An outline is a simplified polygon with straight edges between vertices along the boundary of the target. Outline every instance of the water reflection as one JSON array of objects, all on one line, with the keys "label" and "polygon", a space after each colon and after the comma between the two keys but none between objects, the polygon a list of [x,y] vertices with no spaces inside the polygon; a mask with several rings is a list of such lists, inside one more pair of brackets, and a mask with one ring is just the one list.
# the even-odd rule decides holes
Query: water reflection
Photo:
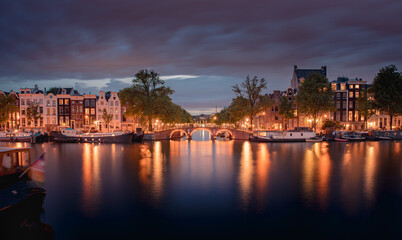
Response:
[{"label": "water reflection", "polygon": [[82,188],[83,192],[82,195],[83,209],[88,216],[93,216],[97,213],[100,201],[99,200],[101,184],[99,164],[99,146],[95,146],[92,144],[86,143],[82,145],[84,149],[82,161],[83,161],[82,168]]},{"label": "water reflection", "polygon": [[239,182],[240,205],[243,210],[247,210],[250,204],[252,192],[252,185],[254,170],[252,159],[253,154],[251,150],[251,146],[250,142],[247,141],[243,143],[240,162],[239,171],[239,178],[238,182]]},{"label": "water reflection", "polygon": [[144,187],[148,192],[150,196],[151,202],[156,206],[158,205],[161,197],[163,193],[163,186],[164,178],[163,180],[164,168],[164,158],[163,158],[161,142],[158,141],[153,144],[153,148],[152,150],[150,144],[145,144],[141,145],[140,150],[140,154],[141,158],[139,161],[139,177],[140,181]]},{"label": "water reflection", "polygon": [[77,235],[90,238],[101,237],[103,233],[115,234],[118,230],[133,235],[156,228],[161,229],[171,235],[177,233],[178,229],[171,226],[180,226],[192,233],[206,225],[205,232],[213,235],[221,222],[228,223],[226,227],[233,231],[233,226],[240,226],[252,232],[256,225],[278,230],[280,234],[291,225],[305,227],[307,220],[311,231],[329,229],[333,232],[348,230],[361,232],[391,223],[399,227],[401,211],[397,204],[401,200],[402,184],[401,142],[373,142],[351,143],[326,142],[318,143],[258,143],[243,141],[207,141],[171,141],[147,142],[140,144],[50,144],[1,143],[4,146],[32,146],[32,156],[37,156],[45,150],[48,154],[46,172],[47,189],[45,219],[56,228],[57,238],[73,239]]}]

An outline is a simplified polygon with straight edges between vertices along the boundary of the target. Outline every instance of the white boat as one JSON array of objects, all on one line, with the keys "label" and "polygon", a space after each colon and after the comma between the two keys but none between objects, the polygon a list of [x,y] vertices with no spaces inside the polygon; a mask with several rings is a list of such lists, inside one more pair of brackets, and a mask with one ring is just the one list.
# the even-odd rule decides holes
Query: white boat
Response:
[{"label": "white boat", "polygon": [[323,138],[319,137],[311,137],[313,138],[309,138],[304,141],[308,142],[322,142],[323,140]]},{"label": "white boat", "polygon": [[252,141],[265,142],[303,142],[307,140],[305,139],[308,139],[316,137],[316,132],[313,131],[308,128],[295,128],[295,130],[287,131],[266,131],[258,130],[253,132],[253,136],[251,139]]},{"label": "white boat", "polygon": [[350,132],[352,133],[345,134],[341,137],[349,141],[365,141],[366,139],[365,137],[361,137],[363,136],[359,133],[355,132]]}]

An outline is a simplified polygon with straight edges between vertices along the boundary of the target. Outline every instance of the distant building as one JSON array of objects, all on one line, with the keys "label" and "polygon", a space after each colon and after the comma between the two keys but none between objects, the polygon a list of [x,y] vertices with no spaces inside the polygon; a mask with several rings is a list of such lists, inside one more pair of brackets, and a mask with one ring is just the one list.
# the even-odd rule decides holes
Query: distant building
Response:
[{"label": "distant building", "polygon": [[291,81],[291,88],[297,91],[299,87],[299,85],[311,75],[315,73],[324,75],[326,78],[327,74],[327,71],[326,66],[322,66],[321,69],[298,69],[297,65],[294,65],[294,69],[293,74]]}]

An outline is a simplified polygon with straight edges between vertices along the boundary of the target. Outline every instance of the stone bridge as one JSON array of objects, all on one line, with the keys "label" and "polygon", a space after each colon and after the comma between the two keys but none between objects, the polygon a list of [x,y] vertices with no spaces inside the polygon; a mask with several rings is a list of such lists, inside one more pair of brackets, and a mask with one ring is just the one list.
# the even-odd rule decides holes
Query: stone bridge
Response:
[{"label": "stone bridge", "polygon": [[192,140],[192,135],[195,131],[204,130],[209,132],[212,140],[215,140],[218,134],[223,133],[229,133],[231,139],[238,140],[248,140],[251,134],[251,133],[246,131],[234,129],[218,127],[185,127],[181,128],[178,128],[166,130],[155,132],[152,140],[167,140],[172,139],[173,134],[176,133],[181,133],[185,134],[188,140]]}]

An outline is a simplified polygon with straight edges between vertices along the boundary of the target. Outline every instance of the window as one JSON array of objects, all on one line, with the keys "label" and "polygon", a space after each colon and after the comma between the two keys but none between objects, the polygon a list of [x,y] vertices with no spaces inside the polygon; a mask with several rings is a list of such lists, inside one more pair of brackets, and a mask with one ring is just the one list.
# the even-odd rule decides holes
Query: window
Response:
[{"label": "window", "polygon": [[115,102],[111,101],[110,102],[110,106],[113,106],[113,103]]},{"label": "window", "polygon": [[50,100],[47,100],[47,107],[50,107]]},{"label": "window", "polygon": [[117,101],[115,101],[115,106],[119,106],[119,102]]},{"label": "window", "polygon": [[25,100],[23,98],[21,101],[21,105],[25,105]]},{"label": "window", "polygon": [[[102,101],[99,103],[102,105],[104,105],[104,102]],[[103,100],[103,97],[102,98]]]},{"label": "window", "polygon": [[357,111],[355,111],[355,116],[354,117],[355,121],[360,121],[359,116]]},{"label": "window", "polygon": [[59,117],[59,125],[63,125],[63,117]]},{"label": "window", "polygon": [[72,109],[72,113],[75,113],[75,107],[73,105]]},{"label": "window", "polygon": [[91,115],[95,115],[95,108],[91,108]]},{"label": "window", "polygon": [[98,113],[102,113],[101,109],[99,107],[98,112]]},{"label": "window", "polygon": [[39,104],[43,104],[43,99],[39,99]]},{"label": "window", "polygon": [[354,85],[349,85],[349,89],[354,89]]},{"label": "window", "polygon": [[63,109],[63,107],[61,106],[59,106],[59,115],[63,115],[64,114]]},{"label": "window", "polygon": [[85,107],[89,107],[90,101],[91,100],[87,99],[85,101]]},{"label": "window", "polygon": [[57,109],[53,108],[52,113],[53,117],[54,116],[56,115],[56,110]]},{"label": "window", "polygon": [[65,115],[69,115],[70,113],[70,108],[67,106],[65,106],[64,111],[65,111]]},{"label": "window", "polygon": [[347,93],[345,92],[346,93],[342,93],[342,99],[346,99]]},{"label": "window", "polygon": [[337,84],[336,83],[332,83],[331,86],[332,90],[337,90]]},{"label": "window", "polygon": [[58,99],[58,103],[59,105],[63,105],[63,99]]},{"label": "window", "polygon": [[[47,115],[50,115],[50,108],[47,108]],[[48,122],[49,122],[49,121],[48,120]]]},{"label": "window", "polygon": [[95,99],[92,99],[91,102],[91,107],[93,107],[97,104],[96,103]]},{"label": "window", "polygon": [[50,124],[50,117],[47,117],[47,124]]},{"label": "window", "polygon": [[65,99],[64,102],[65,105],[69,105],[69,99]]},{"label": "window", "polygon": [[346,101],[343,101],[342,108],[345,109],[346,109]]},{"label": "window", "polygon": [[337,109],[340,109],[340,101],[336,101],[336,105]]},{"label": "window", "polygon": [[22,109],[21,111],[21,115],[25,115],[25,109]]},{"label": "window", "polygon": [[355,84],[355,88],[358,89],[361,87],[357,84],[356,86]]},{"label": "window", "polygon": [[353,102],[351,100],[349,103],[349,108],[353,108]]},{"label": "window", "polygon": [[43,107],[39,107],[39,111],[42,115],[43,113]]},{"label": "window", "polygon": [[56,101],[54,99],[52,102],[52,107],[56,107]]},{"label": "window", "polygon": [[88,115],[89,115],[89,108],[85,108],[85,114]]},{"label": "window", "polygon": [[25,118],[22,118],[22,126],[25,127]]},{"label": "window", "polygon": [[359,92],[355,92],[355,97],[358,98],[359,96]]},{"label": "window", "polygon": [[81,105],[80,109],[80,113],[84,112],[83,111],[83,107]]},{"label": "window", "polygon": [[115,115],[115,120],[119,120],[119,116],[117,115]]},{"label": "window", "polygon": [[353,92],[351,90],[349,93],[349,98],[353,98]]},{"label": "window", "polygon": [[340,88],[341,90],[345,90],[346,88],[345,83],[341,83],[343,84],[340,84]]},{"label": "window", "polygon": [[353,121],[353,112],[351,111],[349,111],[349,121]]},{"label": "window", "polygon": [[336,93],[336,98],[339,99],[340,99],[341,94],[339,93],[340,92]]},{"label": "window", "polygon": [[82,106],[83,102],[84,101],[79,101],[79,105],[80,103]]}]

